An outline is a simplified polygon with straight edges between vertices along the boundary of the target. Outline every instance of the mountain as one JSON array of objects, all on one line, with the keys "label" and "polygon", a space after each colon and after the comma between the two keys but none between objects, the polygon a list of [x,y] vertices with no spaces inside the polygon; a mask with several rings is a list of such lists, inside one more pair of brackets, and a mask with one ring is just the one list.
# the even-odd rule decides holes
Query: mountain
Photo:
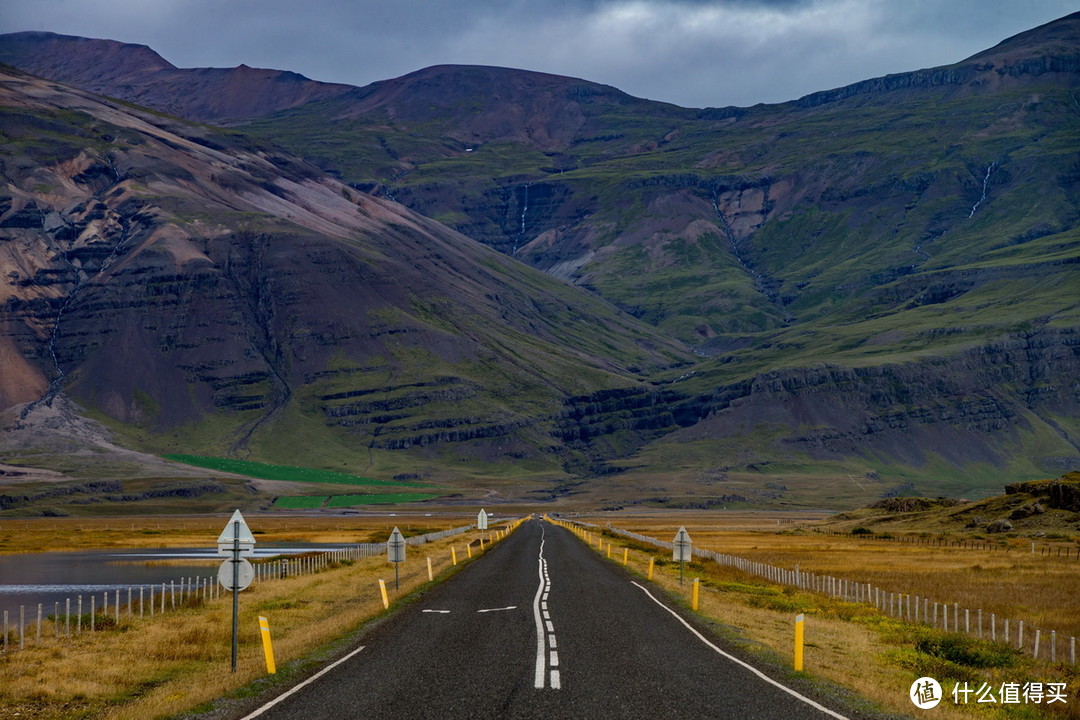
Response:
[{"label": "mountain", "polygon": [[0,61],[35,75],[114,97],[194,121],[219,124],[257,117],[349,92],[351,86],[317,82],[293,72],[252,68],[245,65],[227,69],[208,68],[178,69],[147,46],[41,32],[20,32],[0,36]]},{"label": "mountain", "polygon": [[[872,79],[776,105],[691,109],[647,101],[589,81],[502,68],[438,66],[360,88],[316,85],[325,95],[305,103],[283,94],[281,107],[253,104],[228,116],[232,131],[214,134],[210,144],[236,143],[334,184],[354,202],[393,201],[494,249],[506,272],[527,272],[507,255],[587,291],[568,304],[610,302],[641,322],[592,310],[593,331],[619,319],[618,343],[581,334],[542,338],[585,353],[584,361],[605,372],[573,385],[560,369],[558,391],[506,422],[478,410],[452,417],[399,420],[391,398],[363,416],[374,433],[404,430],[384,447],[411,449],[382,461],[407,466],[421,445],[427,457],[458,451],[476,426],[532,434],[531,450],[484,451],[469,457],[519,464],[514,453],[593,478],[586,490],[591,502],[614,505],[635,502],[700,506],[736,502],[841,506],[908,491],[979,496],[1007,482],[1058,474],[1080,463],[1080,357],[1077,264],[1080,259],[1080,131],[1074,97],[1080,77],[1080,13],[1015,36],[960,63]],[[168,111],[172,91],[158,82],[141,82],[122,51],[101,45],[93,90]],[[192,91],[175,112],[206,122],[197,108],[212,102],[191,80],[203,71],[160,68]],[[29,56],[19,35],[0,36],[0,59],[26,68]],[[505,405],[507,389],[477,378],[484,408]],[[493,341],[512,355],[531,330],[507,343],[474,334],[477,348]],[[370,387],[331,389],[319,398],[375,389],[387,380],[373,376]],[[503,291],[500,305],[520,312],[521,295]],[[253,77],[241,97],[257,97],[267,81]],[[259,403],[283,393],[267,378]],[[160,428],[137,440],[163,448]],[[698,359],[689,366],[677,343],[691,345]],[[433,368],[419,367],[411,380],[426,384]],[[314,401],[291,403],[310,421]],[[52,80],[77,82],[58,70]]]},{"label": "mountain", "polygon": [[[365,105],[344,96],[250,122],[243,130],[282,143],[364,191],[388,196],[551,274],[590,289],[694,348],[704,359],[690,372],[672,373],[660,403],[685,425],[613,464],[620,489],[682,475],[687,492],[657,495],[669,502],[696,503],[702,477],[738,477],[732,497],[775,500],[760,489],[765,479],[795,495],[793,474],[817,489],[828,476],[845,478],[824,500],[838,504],[851,494],[901,492],[913,481],[927,491],[978,495],[987,477],[1037,477],[1076,465],[1080,448],[1076,386],[1080,243],[1075,92],[1080,79],[1080,13],[1014,37],[958,64],[874,79],[777,105],[693,110],[640,101],[594,88],[586,104],[578,80],[547,81],[546,91],[574,110],[556,132],[506,130],[476,136],[472,117],[497,118],[497,105],[469,106],[465,78],[483,78],[495,98],[532,76],[505,70],[462,67],[428,69],[391,82],[410,89],[410,104],[370,91]],[[408,107],[436,107],[435,88],[445,88],[448,109],[414,117]],[[846,477],[890,477],[861,486]]]},{"label": "mountain", "polygon": [[22,421],[63,394],[143,449],[250,455],[294,464],[361,463],[372,472],[391,471],[403,462],[392,451],[413,450],[411,465],[516,460],[516,474],[545,471],[560,476],[564,465],[587,462],[553,435],[560,417],[579,395],[640,387],[642,376],[688,359],[684,349],[599,299],[505,257],[399,205],[355,192],[303,162],[230,133],[140,110],[13,71],[0,72],[3,196],[0,200],[0,270],[3,274],[0,397],[5,408],[20,404]]}]

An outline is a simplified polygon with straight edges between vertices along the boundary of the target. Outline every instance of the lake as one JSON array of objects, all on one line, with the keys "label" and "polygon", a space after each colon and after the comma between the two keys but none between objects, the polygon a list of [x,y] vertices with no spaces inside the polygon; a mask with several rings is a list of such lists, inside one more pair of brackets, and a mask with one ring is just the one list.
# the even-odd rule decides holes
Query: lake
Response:
[{"label": "lake", "polygon": [[[62,612],[66,597],[71,599],[74,613],[77,595],[83,595],[84,611],[88,611],[90,595],[95,595],[100,608],[103,592],[110,591],[109,606],[113,604],[116,590],[121,590],[121,602],[126,603],[128,586],[134,588],[136,598],[138,587],[156,586],[189,577],[216,578],[218,567],[225,558],[217,556],[217,548],[175,548],[32,553],[0,555],[0,613],[7,609],[11,623],[17,621],[20,606],[26,606],[26,616],[36,618],[36,605],[42,602],[44,615],[52,614],[55,602],[61,603]],[[253,559],[341,549],[350,546],[290,543],[257,545]]]}]

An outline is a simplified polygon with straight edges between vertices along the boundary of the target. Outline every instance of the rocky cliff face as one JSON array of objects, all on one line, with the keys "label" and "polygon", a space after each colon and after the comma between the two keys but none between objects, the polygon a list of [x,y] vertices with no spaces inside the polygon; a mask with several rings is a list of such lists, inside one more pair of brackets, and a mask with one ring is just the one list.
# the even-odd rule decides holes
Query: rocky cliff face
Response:
[{"label": "rocky cliff face", "polygon": [[823,366],[770,371],[742,381],[722,384],[700,393],[694,389],[713,384],[686,382],[656,388],[615,390],[567,399],[557,434],[576,447],[592,449],[595,471],[604,471],[604,461],[618,460],[661,438],[663,443],[696,442],[753,436],[755,430],[771,428],[775,436],[770,445],[753,447],[758,456],[807,456],[823,460],[887,457],[918,468],[937,457],[959,467],[980,463],[1004,468],[1014,456],[1010,448],[1024,445],[1032,435],[1053,437],[1043,447],[1056,447],[1059,454],[1031,458],[1049,469],[1070,466],[1080,453],[1075,417],[1080,416],[1080,334],[1075,329],[1045,330],[1009,338],[947,358],[942,357],[871,367]]},{"label": "rocky cliff face", "polygon": [[[701,427],[720,434],[750,422],[771,422],[798,429],[780,443],[821,458],[879,454],[899,458],[912,465],[921,467],[933,454],[959,466],[980,462],[1003,467],[1010,458],[1008,442],[1022,443],[1024,435],[1045,432],[1057,436],[1068,455],[1080,450],[1071,420],[1059,425],[1056,418],[1075,418],[1080,410],[1080,390],[1074,379],[1080,367],[1080,337],[1074,329],[1041,331],[1009,338],[947,358],[935,358],[895,365],[856,368],[828,367],[765,373],[748,384],[739,383],[711,395],[706,405],[710,414]],[[1063,457],[1035,458],[1050,468],[1069,461]],[[684,431],[692,435],[701,429]]]}]

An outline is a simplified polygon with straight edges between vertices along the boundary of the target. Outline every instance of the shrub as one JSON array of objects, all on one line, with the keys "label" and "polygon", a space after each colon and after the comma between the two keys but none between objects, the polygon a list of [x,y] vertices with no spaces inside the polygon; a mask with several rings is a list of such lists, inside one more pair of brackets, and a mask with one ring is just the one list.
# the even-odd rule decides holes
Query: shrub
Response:
[{"label": "shrub", "polygon": [[986,643],[958,634],[949,634],[943,636],[920,639],[916,644],[916,649],[920,652],[964,666],[976,668],[995,668],[1010,667],[1016,663],[1019,655],[1018,651],[1002,645]]}]

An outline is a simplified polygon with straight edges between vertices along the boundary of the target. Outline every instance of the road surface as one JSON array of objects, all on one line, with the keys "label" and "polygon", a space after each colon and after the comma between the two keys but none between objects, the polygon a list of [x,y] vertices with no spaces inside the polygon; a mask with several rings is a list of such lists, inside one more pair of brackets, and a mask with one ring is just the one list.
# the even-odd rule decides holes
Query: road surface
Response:
[{"label": "road surface", "polygon": [[392,720],[514,718],[706,718],[810,720],[845,717],[838,711],[761,677],[680,618],[662,594],[601,557],[565,529],[533,519],[474,562],[365,635],[359,647],[309,681],[244,716],[250,720],[340,720],[347,717]]}]

